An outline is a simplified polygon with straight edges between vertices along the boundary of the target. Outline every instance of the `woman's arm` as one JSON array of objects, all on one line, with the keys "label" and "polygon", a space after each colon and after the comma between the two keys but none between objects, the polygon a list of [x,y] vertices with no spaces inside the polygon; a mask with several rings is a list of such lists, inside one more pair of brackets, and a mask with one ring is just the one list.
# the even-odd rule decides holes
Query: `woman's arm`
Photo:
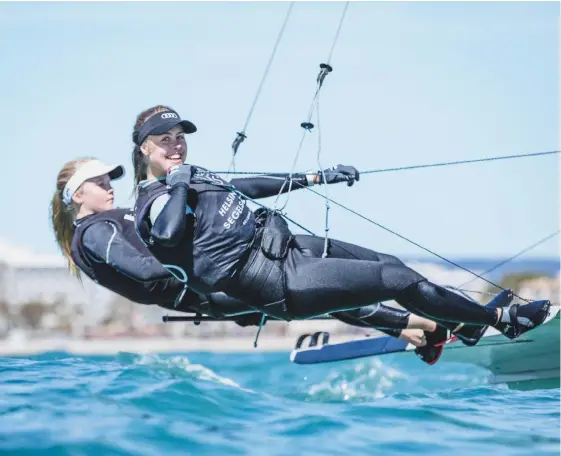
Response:
[{"label": "woman's arm", "polygon": [[193,171],[190,165],[185,165],[176,166],[171,169],[166,178],[166,183],[170,188],[168,195],[164,195],[154,201],[150,210],[150,218],[152,222],[151,234],[153,239],[160,244],[169,247],[176,246],[183,237],[186,224],[186,220],[185,215],[188,208],[187,202],[189,186]]},{"label": "woman's arm", "polygon": [[243,194],[252,199],[259,199],[277,195],[277,194],[300,189],[313,185],[317,179],[317,175],[313,174],[308,175],[300,174],[292,174],[293,183],[291,188],[289,180],[289,174],[271,174],[261,177],[239,178],[230,180],[232,185]]},{"label": "woman's arm", "polygon": [[317,184],[332,184],[342,182],[347,182],[349,186],[353,185],[355,181],[358,181],[360,176],[358,170],[351,166],[337,165],[339,166],[315,173],[307,174],[293,174],[291,178],[293,181],[291,186],[289,180],[291,175],[287,174],[271,174],[261,177],[231,179],[231,184],[242,193],[250,198],[255,199],[264,198],[277,195],[277,194],[300,189]]},{"label": "woman's arm", "polygon": [[168,194],[161,196],[155,200],[150,209],[150,218],[152,222],[151,235],[156,242],[167,247],[172,247],[178,244],[183,236],[186,224],[186,219],[185,217],[187,205],[188,185],[176,185],[170,189]]},{"label": "woman's arm", "polygon": [[192,290],[187,290],[181,302],[176,308],[174,303],[161,302],[165,296],[172,296],[183,289],[184,284],[174,276],[153,256],[141,252],[126,239],[122,235],[113,224],[105,221],[93,225],[87,228],[82,237],[82,242],[87,254],[92,261],[105,263],[121,274],[134,280],[146,295],[153,297],[153,302],[164,308],[186,312],[195,312],[205,299]]},{"label": "woman's arm", "polygon": [[116,226],[108,222],[104,221],[92,225],[85,230],[82,239],[83,245],[89,255],[93,261],[102,262],[112,267],[122,274],[139,282],[149,282],[163,280],[172,278],[175,280],[168,270],[164,268],[160,262],[154,257],[142,253],[135,247],[117,230]]}]

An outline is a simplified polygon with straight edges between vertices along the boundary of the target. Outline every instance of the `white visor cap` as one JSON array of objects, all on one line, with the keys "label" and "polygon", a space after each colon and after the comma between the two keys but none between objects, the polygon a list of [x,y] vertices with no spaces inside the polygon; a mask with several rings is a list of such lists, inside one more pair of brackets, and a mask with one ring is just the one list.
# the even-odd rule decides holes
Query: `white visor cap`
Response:
[{"label": "white visor cap", "polygon": [[63,202],[68,206],[72,203],[72,197],[76,191],[86,180],[108,174],[111,180],[115,180],[121,178],[125,172],[123,165],[108,165],[99,160],[91,160],[82,164],[76,172],[70,179],[66,185],[62,193]]}]

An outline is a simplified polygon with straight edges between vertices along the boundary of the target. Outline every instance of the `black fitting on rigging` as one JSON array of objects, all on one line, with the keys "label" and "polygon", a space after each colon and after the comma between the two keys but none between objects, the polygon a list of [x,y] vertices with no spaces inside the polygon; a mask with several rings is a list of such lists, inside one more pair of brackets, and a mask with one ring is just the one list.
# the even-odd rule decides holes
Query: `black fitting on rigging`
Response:
[{"label": "black fitting on rigging", "polygon": [[233,143],[232,142],[233,155],[237,155],[236,154],[240,145],[247,137],[244,132],[237,132],[237,136]]},{"label": "black fitting on rigging", "polygon": [[301,122],[301,127],[309,131],[310,131],[314,128],[314,124],[313,124],[309,122],[303,122],[302,124]]},{"label": "black fitting on rigging", "polygon": [[329,73],[333,71],[333,67],[328,64],[323,63],[321,64],[320,65],[320,73],[319,73],[317,78],[317,82],[319,85],[321,87],[326,77]]}]

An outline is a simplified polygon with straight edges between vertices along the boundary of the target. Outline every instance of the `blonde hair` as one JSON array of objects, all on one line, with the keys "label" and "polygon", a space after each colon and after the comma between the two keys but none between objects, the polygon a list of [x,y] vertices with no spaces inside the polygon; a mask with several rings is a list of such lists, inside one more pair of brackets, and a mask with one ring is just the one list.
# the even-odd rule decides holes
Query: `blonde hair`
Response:
[{"label": "blonde hair", "polygon": [[51,205],[51,221],[57,243],[63,254],[67,259],[70,272],[75,276],[80,278],[80,274],[79,270],[71,256],[71,244],[75,229],[74,224],[76,213],[76,206],[72,202],[68,207],[64,204],[62,194],[65,186],[81,165],[93,159],[88,157],[86,158],[81,158],[67,162],[59,172],[57,177],[56,190],[52,198]]}]

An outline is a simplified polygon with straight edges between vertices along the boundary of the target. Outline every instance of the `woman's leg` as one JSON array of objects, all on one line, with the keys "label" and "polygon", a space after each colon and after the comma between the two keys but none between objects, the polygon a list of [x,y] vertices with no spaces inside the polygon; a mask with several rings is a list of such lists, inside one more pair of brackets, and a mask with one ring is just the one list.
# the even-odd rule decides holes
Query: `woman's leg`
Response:
[{"label": "woman's leg", "polygon": [[[369,305],[373,302],[378,302],[393,299],[410,311],[434,320],[481,325],[492,325],[503,331],[505,325],[511,325],[516,316],[505,312],[508,321],[501,322],[501,309],[486,308],[444,288],[434,284],[413,270],[402,264],[388,264],[378,261],[331,258],[320,258],[306,257],[298,249],[291,249],[286,261],[286,281],[290,310],[298,318],[308,318],[315,315],[336,312]],[[541,323],[547,314],[548,305],[524,306],[526,315],[514,324],[524,325],[524,319],[533,319],[532,324],[528,329]]]},{"label": "woman's leg", "polygon": [[[356,245],[337,240],[329,239],[328,248],[328,258],[351,258],[375,261],[379,261],[388,264],[404,264],[401,260],[394,256],[381,253]],[[459,337],[464,344],[471,346],[477,344],[487,327],[487,325],[467,325],[441,320],[438,325],[443,326]],[[312,256],[321,257],[324,249],[324,239],[316,236],[304,235],[297,235],[295,241],[296,246],[302,253],[308,253]],[[436,326],[431,320],[411,314],[408,328],[421,328],[426,331],[431,332],[435,330]],[[509,290],[505,290],[505,292],[498,295],[488,306],[497,308],[508,307],[512,300],[512,294]],[[343,314],[340,312],[331,314],[337,318]],[[372,321],[373,327],[380,323]],[[427,329],[428,324],[435,329]],[[503,312],[499,309],[499,313]]]},{"label": "woman's leg", "polygon": [[[428,319],[414,315],[409,312],[383,305],[380,303],[344,312],[335,312],[330,315],[350,325],[366,327],[373,327],[383,331],[385,329],[403,330],[408,329],[420,329],[431,332],[436,329],[436,323]],[[396,257],[376,252],[366,248],[334,239],[328,239],[328,258],[359,259],[364,260],[377,261],[387,264],[399,264],[403,266],[403,262]],[[311,235],[295,235],[295,246],[305,255],[321,258],[325,247],[325,239],[320,237]],[[389,335],[399,336],[400,332],[394,333]]]},{"label": "woman's leg", "polygon": [[434,332],[437,327],[436,323],[430,320],[409,313],[404,311],[379,304],[368,306],[343,312],[335,312],[330,314],[335,318],[349,325],[372,329],[373,328],[393,337],[406,341],[418,347],[422,347],[427,345],[425,332]]},{"label": "woman's leg", "polygon": [[442,325],[465,323],[482,326],[493,325],[508,337],[513,338],[543,322],[549,313],[550,301],[534,302],[523,306],[513,305],[507,310],[481,306],[447,289],[431,283],[424,277],[402,263],[336,258],[317,258],[296,245],[288,246],[287,254],[281,257],[282,251],[279,247],[289,238],[283,227],[278,227],[274,218],[264,232],[267,238],[258,237],[247,259],[231,282],[227,283],[223,291],[239,299],[252,302],[264,312],[282,318],[300,318],[304,319],[323,314],[350,310],[389,300],[395,300],[406,309],[419,315],[437,321]]},{"label": "woman's leg", "polygon": [[[373,261],[379,261],[383,263],[394,264],[404,264],[401,260],[394,256],[377,252],[370,249],[342,241],[333,239],[328,239],[328,254],[327,258],[338,258],[357,259]],[[324,238],[312,235],[295,235],[295,247],[300,250],[303,254],[316,257],[321,259],[324,249]]]},{"label": "woman's leg", "polygon": [[335,312],[331,313],[332,316],[348,324],[355,324],[362,327],[374,327],[381,330],[384,329],[398,330],[411,329],[421,329],[427,331],[434,331],[436,328],[436,323],[428,319],[416,315],[412,315],[409,311],[398,309],[378,303],[376,304],[340,312]]}]

